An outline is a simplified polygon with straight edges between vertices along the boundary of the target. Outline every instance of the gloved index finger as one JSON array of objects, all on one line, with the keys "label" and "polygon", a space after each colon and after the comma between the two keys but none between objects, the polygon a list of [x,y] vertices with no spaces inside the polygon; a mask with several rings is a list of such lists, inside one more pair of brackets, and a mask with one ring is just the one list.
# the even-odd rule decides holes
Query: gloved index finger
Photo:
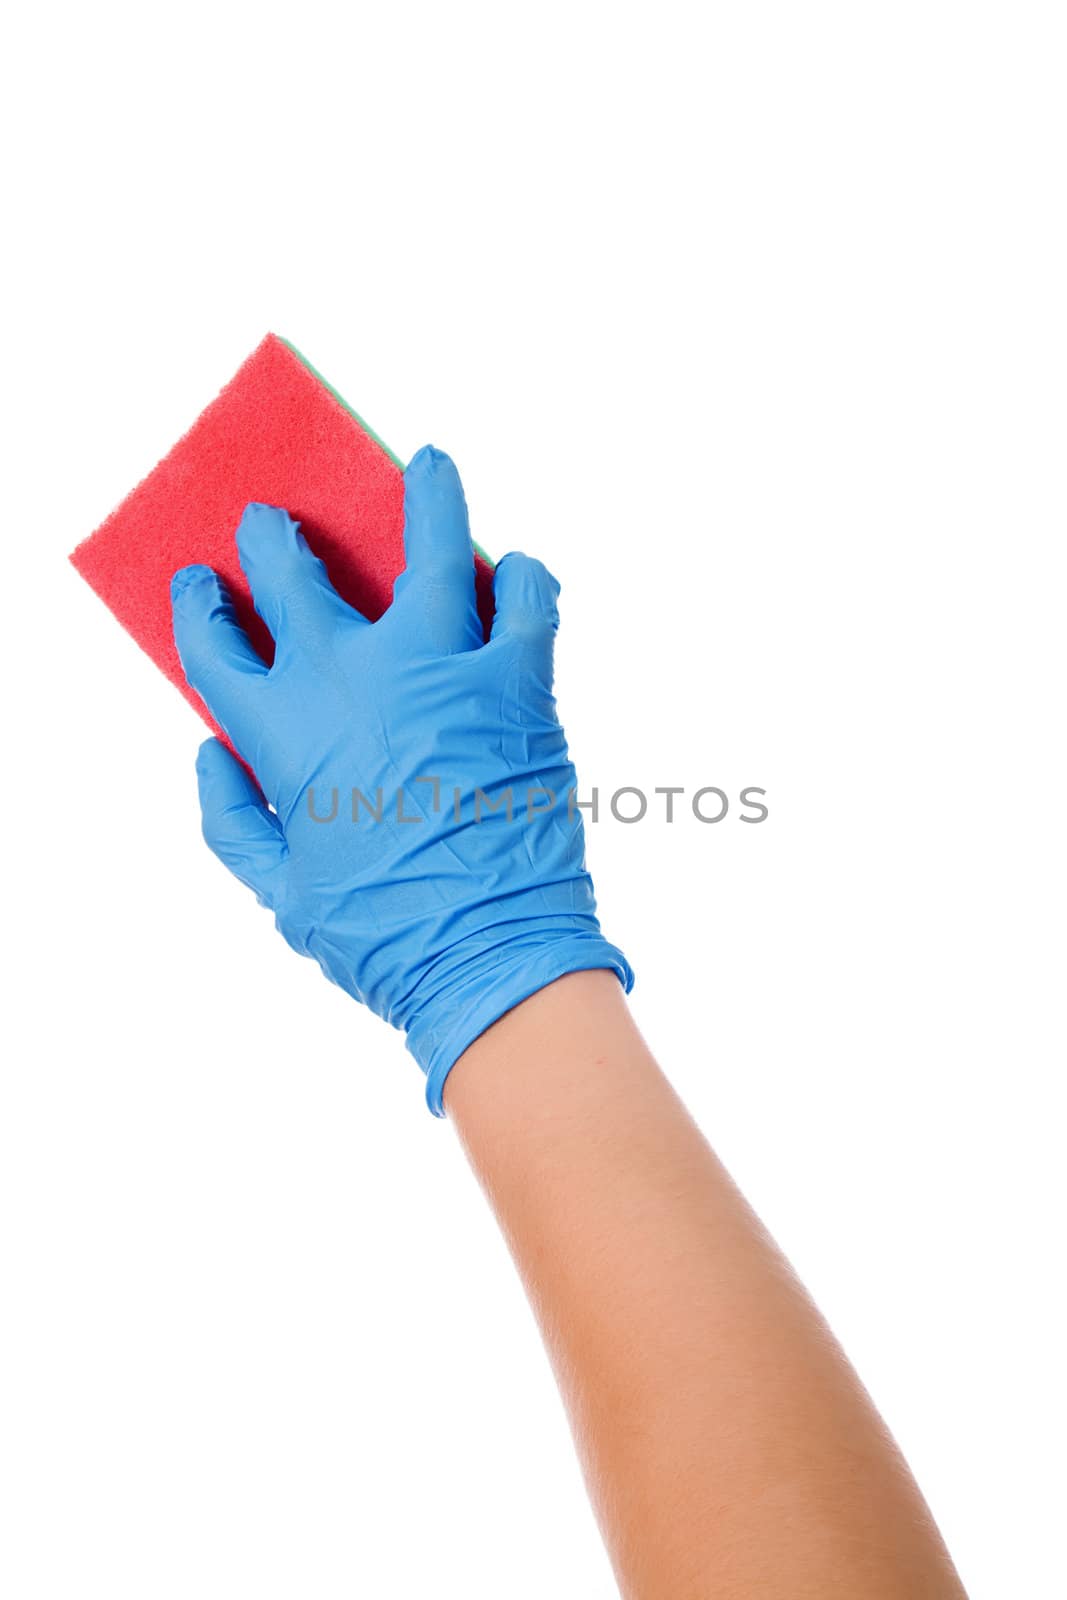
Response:
[{"label": "gloved index finger", "polygon": [[247,753],[260,718],[260,699],[268,679],[268,669],[237,620],[230,594],[212,568],[196,564],[179,569],[171,580],[173,633],[180,661],[187,680],[239,750]]}]

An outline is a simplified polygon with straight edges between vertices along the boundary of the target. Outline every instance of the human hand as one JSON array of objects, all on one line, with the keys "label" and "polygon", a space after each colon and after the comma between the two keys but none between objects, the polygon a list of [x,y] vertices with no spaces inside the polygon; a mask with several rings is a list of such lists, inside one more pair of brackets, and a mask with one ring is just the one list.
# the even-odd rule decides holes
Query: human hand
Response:
[{"label": "human hand", "polygon": [[202,745],[197,764],[205,839],[227,867],[256,893],[293,949],[316,959],[327,977],[401,1030],[427,1078],[427,1104],[441,1116],[443,1083],[454,1061],[491,1023],[526,997],[569,971],[609,967],[629,989],[633,976],[624,955],[600,935],[580,813],[572,802],[577,783],[551,689],[558,584],[540,563],[521,554],[506,555],[495,572],[496,617],[487,643],[476,611],[473,556],[463,491],[452,460],[428,446],[414,457],[405,474],[405,571],[396,582],[392,607],[371,624],[338,596],[286,511],[256,503],[247,507],[237,532],[238,551],[258,611],[276,641],[275,663],[269,670],[238,624],[226,588],[208,566],[183,567],[172,579],[175,642],[187,677],[258,781],[215,739]]}]

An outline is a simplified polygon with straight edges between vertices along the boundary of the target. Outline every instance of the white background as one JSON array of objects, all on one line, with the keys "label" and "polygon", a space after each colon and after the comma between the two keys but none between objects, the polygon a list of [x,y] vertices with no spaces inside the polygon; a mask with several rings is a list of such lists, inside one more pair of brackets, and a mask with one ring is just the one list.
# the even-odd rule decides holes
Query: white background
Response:
[{"label": "white background", "polygon": [[22,6],[5,41],[5,470],[6,1046],[0,1107],[2,1590],[14,1600],[80,1597],[611,1596],[614,1592],[540,1345],[505,1253],[448,1125],[430,1119],[403,1043],[298,959],[201,844],[192,768],[201,727],[64,560],[184,429],[270,327],[294,340],[404,458],[429,438],[458,459],[482,544],[538,552],[563,579],[560,702],[584,784],[765,786],[772,812],[765,826],[601,822],[588,841],[606,929],[633,959],[638,1020],[702,1124],[811,1287],[903,1444],[974,1597],[1064,1594],[1062,1443],[1063,685],[1065,48],[1055,4],[477,5]]}]

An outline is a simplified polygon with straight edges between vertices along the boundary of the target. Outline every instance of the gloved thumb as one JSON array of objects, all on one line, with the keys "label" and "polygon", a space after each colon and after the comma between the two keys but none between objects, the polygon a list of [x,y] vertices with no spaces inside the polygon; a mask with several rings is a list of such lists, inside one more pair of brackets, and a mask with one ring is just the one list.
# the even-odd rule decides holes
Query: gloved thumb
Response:
[{"label": "gloved thumb", "polygon": [[196,763],[204,838],[210,849],[236,877],[254,891],[261,904],[273,909],[277,875],[288,854],[280,823],[246,769],[218,739],[209,739],[200,747]]}]

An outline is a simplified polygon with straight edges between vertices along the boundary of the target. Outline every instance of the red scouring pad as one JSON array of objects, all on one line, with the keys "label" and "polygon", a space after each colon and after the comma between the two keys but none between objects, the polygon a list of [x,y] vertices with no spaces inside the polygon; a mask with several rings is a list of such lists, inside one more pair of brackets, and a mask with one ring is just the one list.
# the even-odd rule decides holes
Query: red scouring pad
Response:
[{"label": "red scouring pad", "polygon": [[[400,462],[288,343],[270,333],[174,448],[69,558],[137,642],[220,737],[224,737],[184,678],[172,636],[170,580],[176,569],[195,562],[212,566],[229,586],[239,618],[268,663],[274,646],[252,603],[250,592],[237,558],[235,532],[246,503],[255,501],[282,506],[299,522],[311,548],[323,559],[337,592],[373,621],[390,605],[394,580],[403,568],[403,482]],[[476,569],[479,610],[486,625],[492,616],[491,567],[478,551]]]}]

